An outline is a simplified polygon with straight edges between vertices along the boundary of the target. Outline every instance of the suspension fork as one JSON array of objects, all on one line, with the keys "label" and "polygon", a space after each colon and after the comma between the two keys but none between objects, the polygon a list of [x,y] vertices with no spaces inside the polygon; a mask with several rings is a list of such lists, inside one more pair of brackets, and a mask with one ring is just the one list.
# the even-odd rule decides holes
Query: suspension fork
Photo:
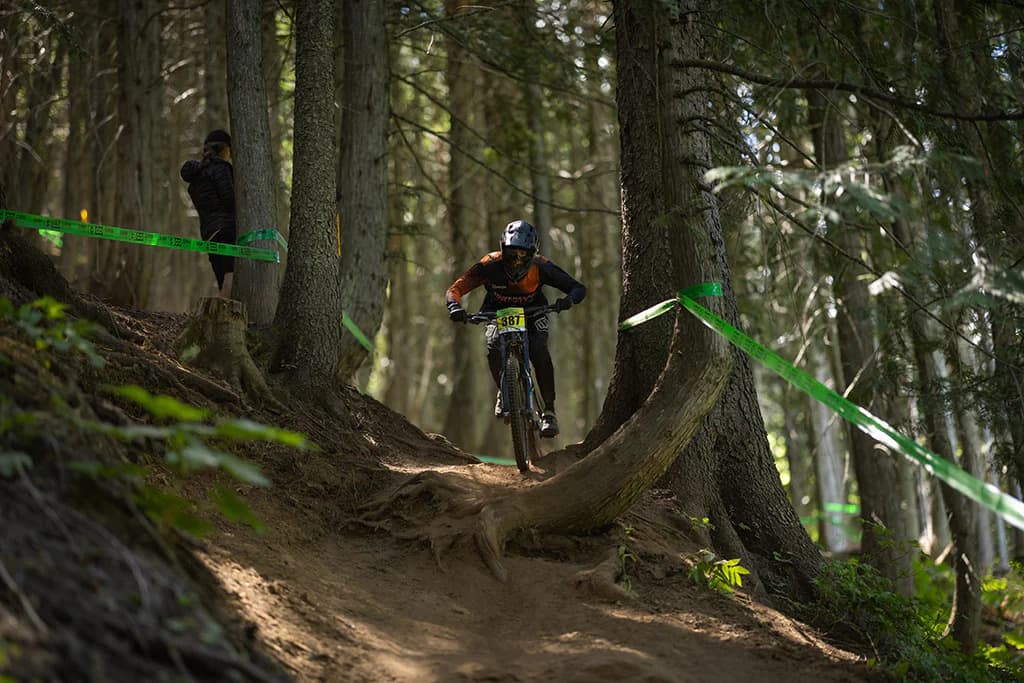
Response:
[{"label": "suspension fork", "polygon": [[[520,333],[522,351],[521,358],[521,371],[525,377],[526,395],[526,403],[524,407],[529,416],[533,411],[533,382],[529,364],[528,339],[528,331]],[[508,339],[511,335],[499,335],[499,346],[501,357],[502,374],[501,379],[502,409],[504,413],[508,413],[507,397],[510,389],[508,383],[511,378],[506,377],[504,371],[506,365],[509,343]]]}]

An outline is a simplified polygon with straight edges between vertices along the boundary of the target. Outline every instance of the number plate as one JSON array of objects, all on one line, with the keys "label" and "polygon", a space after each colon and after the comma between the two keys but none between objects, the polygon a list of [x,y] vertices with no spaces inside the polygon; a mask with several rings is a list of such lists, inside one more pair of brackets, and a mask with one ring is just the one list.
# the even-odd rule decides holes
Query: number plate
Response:
[{"label": "number plate", "polygon": [[513,307],[509,308],[501,309],[496,312],[496,322],[500,333],[515,332],[526,332],[526,326],[525,309],[518,307]]}]

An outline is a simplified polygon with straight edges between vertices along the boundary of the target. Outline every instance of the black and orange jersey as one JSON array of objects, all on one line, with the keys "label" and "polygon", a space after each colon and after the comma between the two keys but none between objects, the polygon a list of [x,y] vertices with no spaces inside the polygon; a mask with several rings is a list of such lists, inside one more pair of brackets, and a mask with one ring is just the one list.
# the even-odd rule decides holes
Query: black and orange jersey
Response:
[{"label": "black and orange jersey", "polygon": [[548,304],[542,289],[545,285],[557,288],[570,297],[575,305],[582,302],[587,292],[583,285],[546,257],[535,255],[525,275],[518,281],[511,282],[502,261],[502,252],[496,251],[484,256],[457,279],[446,291],[446,303],[450,311],[457,306],[462,306],[462,297],[481,285],[485,287],[486,292],[481,311],[494,311],[507,306],[533,307]]}]

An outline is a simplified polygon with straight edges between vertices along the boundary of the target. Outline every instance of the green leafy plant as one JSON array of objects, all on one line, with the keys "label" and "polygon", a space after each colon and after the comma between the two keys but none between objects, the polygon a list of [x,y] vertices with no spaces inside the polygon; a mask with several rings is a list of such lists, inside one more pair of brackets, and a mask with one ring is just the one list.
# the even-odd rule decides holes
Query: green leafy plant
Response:
[{"label": "green leafy plant", "polygon": [[[303,450],[314,448],[304,435],[243,419],[224,419],[211,424],[204,422],[209,416],[209,411],[181,402],[170,396],[152,394],[140,386],[128,385],[106,389],[111,393],[138,405],[163,424],[137,424],[121,425],[79,420],[79,426],[128,442],[146,441],[164,444],[163,462],[181,476],[200,469],[221,469],[240,483],[257,486],[269,486],[271,482],[256,465],[218,448],[217,444],[258,440],[278,443]],[[208,530],[208,524],[192,514],[190,504],[179,496],[146,483],[150,469],[128,465],[111,467],[92,463],[76,463],[76,469],[98,476],[117,476],[130,479],[136,488],[136,500],[147,513],[157,521],[194,535],[201,535]],[[264,527],[243,501],[227,487],[218,487],[210,497],[220,513],[230,520],[243,522],[260,531]]]},{"label": "green leafy plant", "polygon": [[943,637],[945,621],[932,607],[922,607],[921,602],[896,593],[890,581],[881,576],[873,567],[853,559],[845,562],[828,561],[815,580],[820,598],[809,607],[808,620],[839,635],[853,635],[859,640],[870,644],[876,655],[872,661],[900,680],[991,681],[997,673],[984,657],[964,655],[951,637]]},{"label": "green leafy plant", "polygon": [[1018,680],[1024,680],[1024,631],[1018,627],[1024,620],[1024,583],[1021,572],[1022,566],[1017,562],[1012,562],[1013,570],[1004,576],[986,578],[982,586],[982,602],[992,615],[1011,629],[1002,634],[1000,642],[994,645],[982,644],[979,649],[981,654],[990,665],[1000,670],[1008,672]]},{"label": "green leafy plant", "polygon": [[708,517],[699,518],[694,516],[689,516],[688,518],[694,531],[709,531],[714,529],[714,525],[710,521]]},{"label": "green leafy plant", "polygon": [[619,567],[620,584],[627,593],[632,594],[632,583],[629,574],[629,563],[637,563],[637,556],[624,544],[619,544],[617,552]]},{"label": "green leafy plant", "polygon": [[694,583],[705,586],[724,594],[732,594],[738,588],[742,587],[742,576],[751,573],[742,566],[739,558],[729,559],[721,559],[711,550],[704,548],[690,558],[693,562],[689,572],[689,577]]},{"label": "green leafy plant", "polygon": [[[52,349],[61,353],[76,352],[84,354],[93,366],[99,368],[103,367],[104,361],[98,354],[94,346],[88,337],[97,326],[87,320],[70,320],[66,314],[67,305],[48,296],[39,299],[15,309],[9,299],[0,297],[0,316],[8,321],[28,336],[38,350]],[[48,368],[50,363],[49,359],[42,359],[43,366]]]}]

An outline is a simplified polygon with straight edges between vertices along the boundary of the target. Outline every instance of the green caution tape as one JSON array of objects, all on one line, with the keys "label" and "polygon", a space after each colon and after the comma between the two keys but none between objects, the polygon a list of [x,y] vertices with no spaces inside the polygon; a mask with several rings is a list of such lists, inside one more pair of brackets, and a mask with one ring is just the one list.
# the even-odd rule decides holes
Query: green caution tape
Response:
[{"label": "green caution tape", "polygon": [[630,329],[670,310],[675,304],[679,304],[746,354],[777,374],[789,383],[825,405],[871,437],[922,465],[928,473],[932,474],[962,494],[993,511],[1018,528],[1024,530],[1024,503],[1004,493],[994,486],[979,480],[957,466],[898,432],[884,421],[830,389],[743,333],[692,299],[691,296],[721,295],[721,286],[717,283],[706,283],[679,291],[677,298],[660,303],[625,320],[619,326],[620,330]]},{"label": "green caution tape", "polygon": [[372,352],[373,350],[373,345],[365,335],[344,311],[342,313],[342,322],[345,327],[367,351]]},{"label": "green caution tape", "polygon": [[832,512],[837,512],[849,514],[858,514],[860,511],[860,506],[855,504],[848,504],[825,502],[822,507],[825,511]]},{"label": "green caution tape", "polygon": [[280,244],[284,252],[288,252],[288,244],[284,237],[275,229],[271,228],[272,229],[253,230],[240,235],[236,240],[236,245],[246,245],[256,241],[267,240],[273,240]]},{"label": "green caution tape", "polygon": [[497,457],[484,455],[474,455],[475,458],[484,463],[501,465],[506,466],[517,466],[516,461],[511,459]]},{"label": "green caution tape", "polygon": [[0,209],[0,223],[11,218],[18,226],[44,231],[52,231],[67,234],[190,251],[251,259],[278,263],[281,260],[277,251],[194,239],[181,236],[163,234],[123,228],[41,216],[31,214]]},{"label": "green caution tape", "polygon": [[[117,227],[86,223],[0,209],[0,223],[10,219],[20,226],[38,230],[48,237],[54,232],[154,246],[280,263],[280,256],[275,250],[249,247],[243,245],[260,240],[276,240],[287,252],[287,242],[275,229],[255,230],[243,234],[235,245]],[[366,336],[344,312],[342,323],[366,350],[372,352],[373,345]]]}]

